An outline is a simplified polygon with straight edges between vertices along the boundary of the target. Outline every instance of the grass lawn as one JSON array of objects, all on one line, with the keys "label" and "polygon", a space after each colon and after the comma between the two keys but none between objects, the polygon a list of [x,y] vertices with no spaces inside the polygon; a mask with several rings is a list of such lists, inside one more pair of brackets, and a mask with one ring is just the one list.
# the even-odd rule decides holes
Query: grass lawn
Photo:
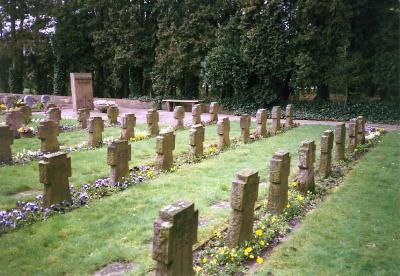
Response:
[{"label": "grass lawn", "polygon": [[[200,212],[200,219],[207,223],[199,227],[199,240],[203,239],[210,235],[214,229],[221,227],[226,221],[229,215],[229,209],[215,209],[212,205],[223,200],[229,200],[231,184],[235,172],[247,167],[259,170],[262,181],[265,181],[271,157],[280,147],[290,151],[292,158],[291,166],[293,173],[297,173],[297,151],[301,141],[308,138],[315,139],[318,146],[322,131],[328,126],[310,125],[294,129],[289,132],[240,147],[204,161],[135,186],[122,193],[98,201],[85,208],[81,208],[65,215],[55,216],[46,221],[18,230],[0,237],[0,266],[4,275],[19,274],[47,275],[62,274],[86,275],[111,262],[126,260],[134,263],[136,267],[135,275],[145,274],[148,269],[154,266],[151,256],[151,246],[153,234],[153,225],[159,209],[180,199],[193,201]],[[268,186],[260,185],[260,197],[264,196]],[[184,135],[185,139],[184,147],[186,150],[187,135]],[[153,144],[151,152],[155,152]],[[211,129],[215,132],[215,125]],[[237,124],[232,130],[238,128]]]},{"label": "grass lawn", "polygon": [[[62,118],[60,122],[60,125],[78,125],[78,121],[76,119]],[[44,115],[34,114],[30,117],[34,120],[43,119],[47,116]],[[39,124],[39,122],[35,121],[31,121],[27,126],[33,127],[37,127]],[[5,123],[5,115],[0,115],[0,123]]]},{"label": "grass lawn", "polygon": [[399,218],[400,196],[400,132],[386,134],[381,144],[357,164],[345,179],[344,183],[329,196],[325,203],[321,204],[318,208],[306,217],[300,229],[291,235],[289,240],[277,247],[267,259],[264,267],[259,271],[257,275],[300,275],[398,275],[400,266],[400,222]]},{"label": "grass lawn", "polygon": [[[38,190],[38,193],[42,190],[43,184],[39,183],[38,163],[35,161],[22,165],[6,166],[0,167],[0,204],[0,209],[9,208],[14,206],[17,199],[13,194],[31,189]],[[108,176],[109,170],[107,163],[107,146],[96,150],[76,152],[70,153],[72,165],[72,176],[69,183],[77,187],[93,181],[101,177]],[[156,146],[156,138],[149,138],[151,139],[131,143],[132,155],[131,165],[139,165],[144,164],[150,160],[155,160],[156,154],[155,148]],[[188,151],[188,130],[176,131],[176,147],[175,154],[183,153]],[[87,139],[87,131],[70,132],[63,133],[64,141],[82,141]],[[205,136],[205,144],[209,143],[213,143],[217,141],[216,125],[211,125],[206,127]],[[231,138],[240,136],[239,122],[232,121],[231,124],[231,130],[230,134]],[[120,132],[120,128],[106,128],[103,136],[104,138],[112,136],[118,137]],[[17,198],[20,200],[28,200],[36,195],[28,195]],[[145,129],[145,125],[143,125],[138,129]],[[31,140],[40,140],[32,138]]]}]

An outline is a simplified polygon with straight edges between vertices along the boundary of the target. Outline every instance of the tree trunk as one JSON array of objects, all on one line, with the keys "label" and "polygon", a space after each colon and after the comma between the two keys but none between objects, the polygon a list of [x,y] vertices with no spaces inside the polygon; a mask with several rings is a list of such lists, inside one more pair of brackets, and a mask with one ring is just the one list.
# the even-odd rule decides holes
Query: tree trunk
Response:
[{"label": "tree trunk", "polygon": [[319,85],[317,89],[317,99],[324,100],[329,100],[329,89],[327,85],[323,84],[321,85]]}]

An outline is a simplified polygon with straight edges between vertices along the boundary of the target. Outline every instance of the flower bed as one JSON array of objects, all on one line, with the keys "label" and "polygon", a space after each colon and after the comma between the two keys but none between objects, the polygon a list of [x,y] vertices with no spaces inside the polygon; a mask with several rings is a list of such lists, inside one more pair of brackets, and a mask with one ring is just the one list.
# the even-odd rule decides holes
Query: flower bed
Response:
[{"label": "flower bed", "polygon": [[343,177],[351,168],[357,159],[378,143],[384,133],[384,129],[367,128],[366,143],[358,146],[353,154],[349,155],[346,160],[335,165],[332,170],[332,176],[325,179],[316,177],[316,189],[315,193],[309,193],[305,196],[301,195],[296,189],[297,181],[290,182],[288,194],[288,204],[283,214],[276,216],[272,215],[267,212],[267,201],[263,201],[259,205],[255,215],[254,231],[253,238],[236,247],[229,249],[224,242],[226,234],[226,228],[214,233],[213,237],[195,251],[194,272],[198,275],[232,275],[245,272],[250,264],[255,263],[262,264],[265,258],[264,255],[274,247],[299,221],[306,213],[315,207],[317,203],[323,200],[329,190],[339,185]]}]

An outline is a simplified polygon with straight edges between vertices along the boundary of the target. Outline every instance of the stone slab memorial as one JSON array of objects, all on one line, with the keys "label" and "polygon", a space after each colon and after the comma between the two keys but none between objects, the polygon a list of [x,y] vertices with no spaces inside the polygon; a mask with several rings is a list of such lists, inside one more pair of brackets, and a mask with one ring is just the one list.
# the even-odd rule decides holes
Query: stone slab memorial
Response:
[{"label": "stone slab memorial", "polygon": [[103,141],[102,134],[104,130],[104,122],[102,118],[103,117],[98,116],[96,117],[90,117],[88,121],[88,129],[89,135],[88,146],[91,147],[97,147],[102,145]]},{"label": "stone slab memorial", "polygon": [[348,145],[347,150],[349,153],[353,153],[358,144],[358,135],[357,131],[359,127],[359,125],[358,127],[359,122],[357,119],[353,118],[354,119],[350,119],[350,121],[348,125]]},{"label": "stone slab memorial", "polygon": [[107,112],[108,122],[111,124],[117,124],[118,122],[118,120],[119,110],[117,106],[112,105],[107,108]]},{"label": "stone slab memorial", "polygon": [[156,270],[154,275],[159,276],[180,276],[193,275],[193,260],[192,247],[197,241],[198,216],[198,212],[195,208],[193,203],[186,201],[177,201],[176,203],[166,206],[159,211],[159,216],[154,225],[153,252],[152,256],[156,263]]},{"label": "stone slab memorial", "polygon": [[134,113],[126,113],[122,118],[121,137],[121,139],[129,141],[129,139],[133,138],[135,137],[136,117]]},{"label": "stone slab memorial", "polygon": [[200,104],[195,104],[192,109],[192,125],[202,124],[201,123],[202,106],[201,104]]},{"label": "stone slab memorial", "polygon": [[121,181],[129,175],[129,162],[131,159],[131,146],[127,140],[118,140],[120,141],[115,141],[111,143],[108,147],[107,154],[107,164],[111,167],[110,172],[110,180],[113,184]]},{"label": "stone slab memorial", "polygon": [[282,214],[288,203],[288,179],[290,172],[290,156],[288,151],[282,150],[278,150],[273,156],[270,163],[269,174],[269,181],[270,183],[269,187],[268,200],[268,204],[267,208],[272,214],[277,215]]},{"label": "stone slab memorial", "polygon": [[294,123],[293,118],[293,112],[294,114],[293,106],[292,104],[288,104],[286,107],[285,114],[285,120],[286,118],[285,126],[286,128],[290,128],[293,127]]},{"label": "stone slab memorial", "polygon": [[60,147],[59,146],[58,138],[57,138],[59,134],[59,126],[57,122],[50,120],[41,120],[39,123],[37,136],[41,141],[41,152],[50,153],[59,151]]},{"label": "stone slab memorial", "polygon": [[358,116],[357,119],[358,123],[357,130],[357,142],[360,144],[364,144],[365,142],[365,117],[363,116]]},{"label": "stone slab memorial", "polygon": [[182,129],[184,128],[184,124],[185,110],[183,106],[175,106],[173,113],[174,121],[174,122],[173,126],[175,130]]},{"label": "stone slab memorial", "polygon": [[251,117],[250,115],[246,114],[240,116],[240,120],[241,136],[241,141],[245,144],[249,142],[250,136]]},{"label": "stone slab memorial", "polygon": [[159,134],[159,114],[157,110],[153,109],[149,109],[148,111],[147,109],[146,119],[148,127],[148,132],[150,136],[155,136]]},{"label": "stone slab memorial", "polygon": [[316,152],[316,148],[315,141],[311,140],[306,140],[301,143],[298,151],[299,157],[299,173],[297,181],[297,188],[301,193],[305,195],[309,191],[315,191],[315,179],[314,181],[315,173],[314,167]]},{"label": "stone slab memorial", "polygon": [[64,201],[66,202],[71,201],[71,196],[68,177],[71,177],[71,161],[70,157],[67,157],[67,153],[61,152],[55,152],[44,156],[43,160],[39,162],[39,175],[40,183],[44,184],[43,201],[43,207],[48,208],[54,204],[58,204]]},{"label": "stone slab memorial", "polygon": [[219,138],[218,143],[218,149],[221,150],[225,149],[229,147],[230,147],[230,139],[229,135],[230,129],[230,121],[228,117],[224,117],[220,119],[219,120],[217,124],[217,133]]},{"label": "stone slab memorial", "polygon": [[331,173],[332,159],[332,153],[334,138],[334,134],[332,130],[327,130],[325,131],[324,131],[321,137],[321,151],[319,167],[319,172],[320,176],[324,178],[328,177]]},{"label": "stone slab memorial", "polygon": [[71,89],[73,109],[76,111],[82,108],[88,108],[93,111],[94,107],[93,96],[92,73],[70,73],[70,77]]},{"label": "stone slab memorial", "polygon": [[7,163],[11,161],[12,160],[12,156],[11,145],[13,144],[14,136],[13,132],[8,125],[0,125],[0,163]]},{"label": "stone slab memorial", "polygon": [[88,108],[80,108],[82,109],[78,109],[77,114],[77,119],[79,123],[79,125],[81,129],[85,129],[87,128],[88,120],[90,117],[90,109]]},{"label": "stone slab memorial", "polygon": [[24,96],[23,101],[27,104],[25,105],[29,106],[31,109],[35,103],[35,99],[31,96],[29,95],[25,95],[27,96]]},{"label": "stone slab memorial", "polygon": [[57,122],[59,125],[59,123],[61,119],[61,109],[57,107],[53,107],[51,108],[50,108],[46,111],[47,119],[50,120]]},{"label": "stone slab memorial", "polygon": [[272,126],[271,130],[272,134],[276,134],[281,128],[281,122],[280,124],[281,114],[281,107],[279,106],[274,106],[272,110],[271,116],[272,120]]},{"label": "stone slab memorial", "polygon": [[210,118],[210,122],[215,123],[219,122],[218,121],[218,114],[220,111],[220,105],[216,102],[211,102],[209,108]]},{"label": "stone slab memorial", "polygon": [[268,113],[266,109],[258,109],[256,115],[256,124],[257,122],[256,134],[261,136],[262,137],[267,137],[267,121]]},{"label": "stone slab memorial", "polygon": [[257,171],[250,169],[243,169],[237,173],[232,183],[230,204],[232,209],[229,220],[229,224],[226,239],[227,246],[231,248],[235,247],[247,240],[251,240],[253,233],[254,214],[255,204],[258,198],[259,180],[259,176]]},{"label": "stone slab memorial", "polygon": [[345,159],[345,152],[346,132],[346,128],[345,123],[341,122],[339,123],[337,123],[335,127],[335,133],[334,137],[335,143],[335,161],[341,161]]},{"label": "stone slab memorial", "polygon": [[18,131],[19,128],[21,128],[24,122],[23,117],[23,113],[19,110],[13,110],[6,112],[5,118],[6,124],[7,125],[9,126],[13,133],[15,138],[19,138],[20,137],[20,133]]},{"label": "stone slab memorial", "polygon": [[205,137],[205,128],[202,124],[198,124],[196,125],[192,125],[190,130],[189,131],[189,156],[192,158],[203,155],[203,145]]},{"label": "stone slab memorial", "polygon": [[162,132],[156,138],[156,142],[157,160],[156,164],[158,170],[169,170],[172,168],[173,162],[173,151],[175,148],[175,135],[174,131],[170,130]]}]

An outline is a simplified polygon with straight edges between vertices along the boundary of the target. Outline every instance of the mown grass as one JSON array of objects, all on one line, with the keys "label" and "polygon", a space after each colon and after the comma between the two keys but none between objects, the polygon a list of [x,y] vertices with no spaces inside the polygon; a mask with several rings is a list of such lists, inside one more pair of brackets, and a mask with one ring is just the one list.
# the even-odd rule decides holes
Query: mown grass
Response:
[{"label": "mown grass", "polygon": [[[39,114],[34,114],[30,117],[35,121],[32,121],[27,124],[27,126],[33,127],[37,127],[39,124],[39,122],[35,120],[43,119],[47,116]],[[60,122],[60,125],[78,125],[78,121],[75,119],[66,118],[62,118]],[[5,123],[5,115],[0,115],[0,123]]]},{"label": "mown grass", "polygon": [[[280,147],[290,151],[292,158],[292,173],[297,173],[297,150],[301,141],[308,138],[316,140],[318,146],[321,132],[329,127],[314,125],[312,126],[302,126],[289,132],[240,147],[204,161],[135,186],[122,193],[98,201],[85,208],[81,208],[65,215],[55,216],[46,221],[0,236],[0,266],[4,274],[19,274],[46,275],[63,274],[86,275],[113,261],[129,261],[134,263],[136,268],[132,275],[148,274],[148,270],[154,266],[151,256],[151,245],[153,233],[153,224],[160,208],[181,199],[193,201],[200,212],[200,218],[205,224],[199,227],[199,238],[203,239],[210,235],[214,229],[221,227],[226,221],[229,215],[229,210],[215,208],[211,205],[224,200],[229,200],[231,182],[235,173],[239,170],[247,167],[259,170],[262,181],[265,181],[271,157]],[[265,196],[267,185],[260,185],[260,198]]]},{"label": "mown grass", "polygon": [[[9,208],[14,206],[17,199],[13,194],[28,190],[38,190],[37,195],[43,187],[43,184],[39,183],[39,175],[37,161],[27,163],[23,165],[6,166],[0,167],[0,204],[0,209]],[[72,176],[69,183],[77,187],[92,182],[98,178],[108,176],[109,168],[107,164],[107,147],[103,147],[98,149],[89,151],[73,152],[68,155],[71,157],[72,169]],[[131,166],[144,164],[150,160],[154,160],[156,155],[155,151],[156,143],[156,138],[131,143],[132,153],[132,159],[130,163]],[[188,130],[176,131],[176,147],[174,154],[184,153],[188,151]],[[63,142],[70,141],[82,141],[87,140],[88,135],[86,131],[71,132],[63,133]],[[205,144],[217,141],[216,125],[206,126],[205,137]],[[119,137],[120,132],[120,128],[106,128],[104,132],[104,138],[114,135],[115,138]],[[240,136],[239,122],[231,122],[231,138]],[[17,200],[28,200],[34,197],[35,193],[32,195],[20,196]],[[138,129],[145,129],[144,124]]]},{"label": "mown grass", "polygon": [[400,266],[400,225],[399,214],[400,187],[399,183],[400,173],[400,132],[386,134],[381,144],[357,164],[345,179],[341,187],[335,190],[324,203],[306,217],[300,229],[291,235],[288,241],[277,247],[267,259],[264,267],[256,275],[299,275],[398,275]]}]

